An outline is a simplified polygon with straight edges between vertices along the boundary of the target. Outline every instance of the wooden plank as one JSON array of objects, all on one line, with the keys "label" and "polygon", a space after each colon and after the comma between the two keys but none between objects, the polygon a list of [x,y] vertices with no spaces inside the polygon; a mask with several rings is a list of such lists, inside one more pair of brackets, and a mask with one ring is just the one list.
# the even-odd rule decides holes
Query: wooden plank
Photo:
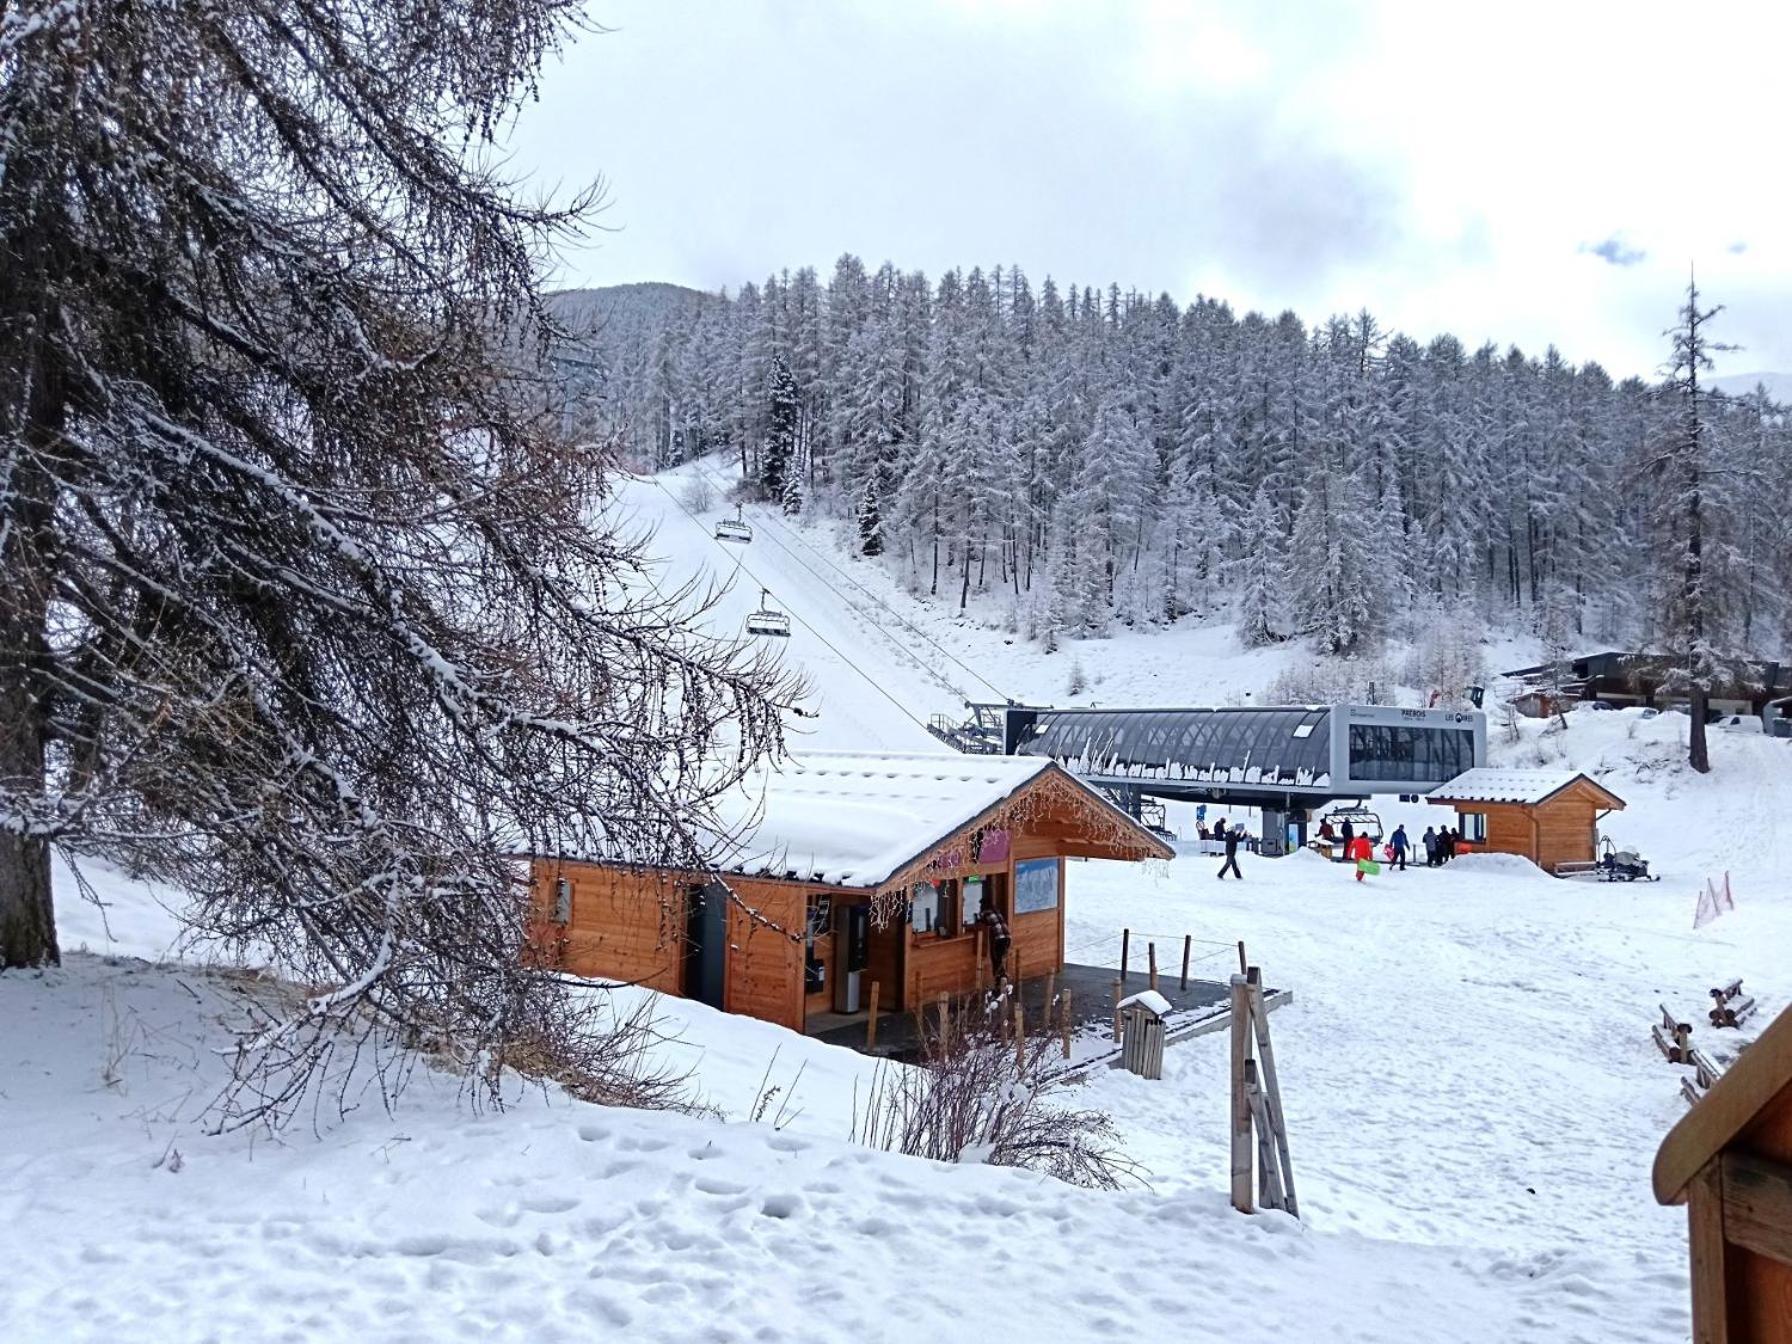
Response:
[{"label": "wooden plank", "polygon": [[1072,996],[1072,991],[1068,987],[1063,991],[1061,1025],[1063,1058],[1068,1060],[1071,1056]]},{"label": "wooden plank", "polygon": [[867,1022],[866,1047],[867,1053],[875,1048],[881,983],[873,979],[870,986]]},{"label": "wooden plank", "polygon": [[1690,1189],[1688,1223],[1691,1262],[1692,1344],[1730,1344],[1727,1292],[1729,1252],[1725,1241],[1723,1206],[1716,1162],[1696,1177]]},{"label": "wooden plank", "polygon": [[1265,1097],[1258,1068],[1259,1060],[1246,1059],[1246,1090],[1249,1097],[1256,1141],[1260,1206],[1269,1209],[1284,1209],[1283,1193]]},{"label": "wooden plank", "polygon": [[1251,1108],[1247,1087],[1247,1063],[1249,1059],[1250,1025],[1250,1001],[1248,983],[1242,974],[1231,978],[1231,1101],[1230,1114],[1231,1130],[1230,1177],[1232,1206],[1240,1212],[1254,1212],[1252,1180]]},{"label": "wooden plank", "polygon": [[1252,1018],[1258,1054],[1262,1062],[1262,1076],[1271,1128],[1275,1140],[1286,1200],[1282,1207],[1295,1216],[1299,1216],[1283,1109],[1268,1022],[1268,1013],[1262,990],[1260,968],[1251,967],[1246,977],[1250,987]]},{"label": "wooden plank", "polygon": [[1148,987],[1153,991],[1158,990],[1158,973],[1156,949],[1154,941],[1149,941],[1147,946],[1149,975],[1148,980]]},{"label": "wooden plank", "polygon": [[1784,1264],[1792,1264],[1792,1165],[1772,1161],[1741,1150],[1730,1149],[1719,1158],[1723,1234],[1726,1241]]}]

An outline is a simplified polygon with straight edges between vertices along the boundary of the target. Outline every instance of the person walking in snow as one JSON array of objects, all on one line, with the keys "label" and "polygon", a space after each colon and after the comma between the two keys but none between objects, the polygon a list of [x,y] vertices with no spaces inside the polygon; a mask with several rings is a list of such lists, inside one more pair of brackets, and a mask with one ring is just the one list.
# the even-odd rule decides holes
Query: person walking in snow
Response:
[{"label": "person walking in snow", "polygon": [[984,914],[988,929],[990,955],[994,982],[998,990],[1006,980],[1006,959],[1011,943],[1011,933],[999,910],[993,906]]},{"label": "person walking in snow", "polygon": [[1366,834],[1354,837],[1346,847],[1345,858],[1356,862],[1357,866],[1355,877],[1360,883],[1365,875],[1365,864],[1373,862],[1373,845]]},{"label": "person walking in snow", "polygon": [[1225,862],[1217,875],[1222,881],[1229,870],[1238,880],[1242,880],[1242,874],[1237,861],[1237,851],[1242,833],[1242,827],[1232,827],[1225,830],[1223,836],[1225,847]]},{"label": "person walking in snow", "polygon": [[1406,859],[1409,843],[1403,823],[1396,828],[1391,838],[1390,846],[1392,853],[1392,865],[1395,869],[1403,871],[1407,868]]},{"label": "person walking in snow", "polygon": [[1431,868],[1438,867],[1439,838],[1435,829],[1428,826],[1421,839],[1426,855],[1426,867]]}]

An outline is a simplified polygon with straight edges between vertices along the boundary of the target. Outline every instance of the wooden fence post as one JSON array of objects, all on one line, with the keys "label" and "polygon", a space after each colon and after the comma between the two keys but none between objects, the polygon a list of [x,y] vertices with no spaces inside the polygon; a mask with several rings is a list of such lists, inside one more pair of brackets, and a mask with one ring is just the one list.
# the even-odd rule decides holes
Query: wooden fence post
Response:
[{"label": "wooden fence post", "polygon": [[1045,1021],[1049,1024],[1053,1010],[1055,989],[1056,969],[1049,971],[1046,980],[1044,996],[1042,1003],[1042,1011]]},{"label": "wooden fence post", "polygon": [[1119,1005],[1124,994],[1123,981],[1117,978],[1113,983],[1114,1002],[1113,1007],[1113,1038],[1117,1043],[1122,1041],[1122,1021]]},{"label": "wooden fence post", "polygon": [[1072,992],[1068,987],[1063,991],[1062,1000],[1062,1043],[1063,1057],[1068,1060],[1071,1054]]},{"label": "wooden fence post", "polygon": [[1239,940],[1237,946],[1239,965],[1239,974],[1243,975],[1247,973],[1247,960],[1245,946],[1243,940]]},{"label": "wooden fence post", "polygon": [[1127,978],[1128,970],[1130,939],[1130,930],[1123,927],[1120,966],[1120,979],[1123,984]]},{"label": "wooden fence post", "polygon": [[1260,1077],[1264,1089],[1268,1127],[1273,1136],[1280,1173],[1278,1207],[1298,1218],[1299,1212],[1286,1129],[1286,1121],[1281,1098],[1259,968],[1252,967],[1247,971],[1257,1052],[1261,1062]]},{"label": "wooden fence post", "polygon": [[1236,1210],[1246,1213],[1254,1212],[1252,1170],[1252,1118],[1246,1065],[1249,1059],[1251,1007],[1247,982],[1243,975],[1234,975],[1230,983],[1231,1041],[1230,1064],[1231,1099],[1230,1114],[1230,1171],[1231,1203]]},{"label": "wooden fence post", "polygon": [[941,1058],[949,1053],[949,1011],[948,996],[942,993],[938,996],[936,1001],[939,1027],[939,1035]]},{"label": "wooden fence post", "polygon": [[1155,992],[1158,987],[1158,975],[1157,960],[1154,941],[1150,941],[1148,945],[1149,988]]},{"label": "wooden fence post", "polygon": [[867,1022],[866,1046],[867,1052],[875,1046],[880,992],[881,985],[879,981],[874,980],[870,987]]},{"label": "wooden fence post", "polygon": [[1185,935],[1180,982],[1180,987],[1183,991],[1187,989],[1190,968],[1192,948],[1192,935]]},{"label": "wooden fence post", "polygon": [[1013,1026],[1015,1039],[1017,1072],[1024,1073],[1026,1062],[1026,1044],[1024,1010],[1021,1000],[1017,994],[1013,1009]]}]

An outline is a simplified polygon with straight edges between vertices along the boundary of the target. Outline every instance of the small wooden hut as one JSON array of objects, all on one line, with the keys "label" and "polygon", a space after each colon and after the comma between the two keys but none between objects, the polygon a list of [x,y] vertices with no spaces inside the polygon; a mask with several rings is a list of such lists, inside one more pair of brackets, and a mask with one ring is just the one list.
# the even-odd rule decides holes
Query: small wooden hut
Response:
[{"label": "small wooden hut", "polygon": [[1085,857],[1130,860],[1172,857],[1172,849],[1103,797],[1047,758],[811,752],[756,774],[722,805],[724,834],[740,836],[714,873],[676,871],[566,856],[533,858],[534,946],[545,957],[576,975],[637,983],[800,1030],[832,1027],[869,1011],[874,983],[879,1011],[899,1011],[973,989],[990,976],[986,913],[999,911],[1012,936],[1008,969],[1031,977],[1060,969],[1064,961],[1063,859]]},{"label": "small wooden hut", "polygon": [[1653,1189],[1658,1202],[1688,1206],[1694,1344],[1792,1344],[1792,1009],[1779,1016],[1664,1138],[1654,1162]]},{"label": "small wooden hut", "polygon": [[1566,865],[1584,865],[1597,860],[1598,822],[1607,812],[1624,809],[1623,800],[1584,773],[1483,767],[1468,770],[1427,795],[1428,802],[1454,808],[1464,840],[1472,851],[1520,855],[1555,875]]}]

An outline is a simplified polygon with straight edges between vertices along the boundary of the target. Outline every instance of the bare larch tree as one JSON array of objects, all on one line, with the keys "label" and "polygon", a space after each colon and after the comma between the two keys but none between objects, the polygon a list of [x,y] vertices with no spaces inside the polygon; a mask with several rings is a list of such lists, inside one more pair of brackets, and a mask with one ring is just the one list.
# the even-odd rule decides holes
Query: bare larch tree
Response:
[{"label": "bare larch tree", "polygon": [[[494,1066],[525,1049],[561,1077],[602,1053],[573,996],[527,956],[528,892],[519,852],[578,852],[700,867],[712,799],[781,739],[781,711],[796,689],[767,661],[696,632],[700,595],[655,586],[638,538],[603,521],[604,454],[555,436],[538,281],[552,242],[587,219],[595,190],[559,208],[528,203],[493,168],[492,140],[579,14],[566,0],[25,0],[0,19],[0,965],[29,967],[57,960],[49,854],[103,854],[191,891],[196,928],[227,943],[269,949],[309,993],[245,1042],[246,1071],[300,1077],[348,1034],[438,1045]],[[292,1102],[277,1080],[256,1095]]]}]

